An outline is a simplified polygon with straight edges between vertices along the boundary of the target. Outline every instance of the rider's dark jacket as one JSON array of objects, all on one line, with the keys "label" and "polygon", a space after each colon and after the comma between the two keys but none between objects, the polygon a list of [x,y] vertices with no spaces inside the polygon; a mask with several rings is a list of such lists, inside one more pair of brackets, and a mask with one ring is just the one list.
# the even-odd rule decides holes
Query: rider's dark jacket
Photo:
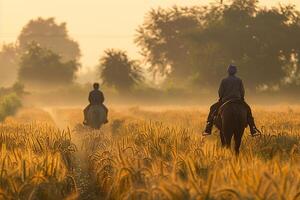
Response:
[{"label": "rider's dark jacket", "polygon": [[242,80],[234,75],[229,75],[229,76],[223,79],[220,85],[218,93],[219,93],[219,97],[221,102],[225,102],[231,99],[244,99],[245,92]]},{"label": "rider's dark jacket", "polygon": [[96,105],[103,104],[104,102],[104,97],[103,93],[99,90],[94,90],[89,93],[89,97],[88,99],[91,105]]}]

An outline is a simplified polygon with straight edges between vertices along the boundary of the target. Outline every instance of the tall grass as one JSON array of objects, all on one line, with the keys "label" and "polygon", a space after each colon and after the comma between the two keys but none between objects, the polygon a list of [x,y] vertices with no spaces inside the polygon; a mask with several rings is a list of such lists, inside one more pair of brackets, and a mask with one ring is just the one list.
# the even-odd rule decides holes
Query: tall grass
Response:
[{"label": "tall grass", "polygon": [[200,137],[199,120],[204,124],[204,118],[196,118],[198,111],[184,112],[180,111],[170,111],[166,112],[139,112],[137,119],[132,119],[122,124],[118,135],[106,131],[101,133],[87,133],[83,144],[90,155],[90,164],[101,194],[107,199],[207,199],[292,199],[300,199],[300,123],[300,112],[291,113],[283,112],[258,112],[258,120],[260,125],[265,124],[263,137],[252,138],[247,136],[248,130],[246,131],[240,157],[235,157],[231,150],[222,149],[217,135],[206,138]]},{"label": "tall grass", "polygon": [[0,124],[0,199],[62,199],[71,194],[76,192],[76,184],[70,173],[72,169],[72,152],[75,151],[75,146],[71,142],[71,137],[70,132],[62,131],[50,126],[42,124],[5,124]]},{"label": "tall grass", "polygon": [[[26,110],[26,114],[21,115],[21,121],[15,120],[8,120],[0,124],[0,199],[60,199],[71,198],[76,199],[81,188],[77,185],[80,180],[74,179],[74,171],[75,165],[73,152],[77,149],[83,150],[79,155],[87,157],[88,166],[85,168],[92,178],[91,182],[97,185],[93,188],[100,199],[117,200],[153,200],[176,200],[189,199],[193,200],[238,199],[244,199],[295,200],[300,198],[300,109],[279,110],[275,111],[258,110],[254,111],[259,126],[263,131],[263,136],[254,138],[248,136],[250,131],[246,130],[241,149],[241,153],[238,158],[229,150],[221,148],[217,132],[209,137],[203,138],[200,133],[205,123],[206,113],[198,109],[189,110],[149,111],[133,108],[126,111],[110,111],[110,124],[104,126],[101,131],[94,131],[77,125],[72,133],[69,129],[60,130],[54,126],[41,123],[24,123],[24,116],[29,117],[30,113],[38,115],[47,121],[47,117],[43,117],[36,111]],[[68,110],[62,109],[54,112],[58,117],[75,124],[82,121],[82,111],[74,109]],[[75,138],[79,147],[73,144]]]}]

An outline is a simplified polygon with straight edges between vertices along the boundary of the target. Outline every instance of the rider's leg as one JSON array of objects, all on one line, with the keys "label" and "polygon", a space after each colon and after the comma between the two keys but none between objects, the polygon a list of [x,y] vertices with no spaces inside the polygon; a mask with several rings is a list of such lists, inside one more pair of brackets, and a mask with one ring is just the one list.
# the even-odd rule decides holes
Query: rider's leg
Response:
[{"label": "rider's leg", "polygon": [[254,136],[259,133],[261,133],[257,128],[255,124],[254,117],[253,117],[251,109],[249,105],[245,102],[244,102],[247,109],[247,119],[250,130],[251,135]]},{"label": "rider's leg", "polygon": [[107,120],[108,114],[108,109],[103,103],[102,105],[106,113],[106,121],[103,123],[108,123],[108,118]]},{"label": "rider's leg", "polygon": [[204,137],[206,135],[210,135],[212,131],[213,123],[214,119],[217,114],[217,112],[219,108],[222,105],[220,104],[222,103],[218,102],[214,104],[210,107],[210,111],[207,119],[207,122],[204,133],[203,132]]},{"label": "rider's leg", "polygon": [[87,123],[87,119],[88,111],[91,105],[90,103],[84,110],[83,112],[84,114],[84,119],[83,124],[86,125]]}]

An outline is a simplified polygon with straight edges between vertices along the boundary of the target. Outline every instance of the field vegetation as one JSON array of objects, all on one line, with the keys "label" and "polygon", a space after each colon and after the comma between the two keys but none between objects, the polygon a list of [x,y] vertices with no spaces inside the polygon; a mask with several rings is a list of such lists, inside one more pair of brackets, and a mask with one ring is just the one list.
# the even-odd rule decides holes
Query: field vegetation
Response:
[{"label": "field vegetation", "polygon": [[77,148],[71,142],[71,137],[70,132],[59,130],[53,126],[35,123],[29,124],[4,123],[0,125],[0,139],[1,143],[0,164],[0,199],[62,199],[67,196],[76,191],[76,184],[69,172],[72,168],[72,153]]},{"label": "field vegetation", "polygon": [[300,153],[299,138],[300,125],[299,120],[299,113],[292,110],[271,112],[257,111],[258,120],[264,132],[263,136],[255,138],[244,137],[241,156],[237,158],[232,152],[221,148],[217,134],[207,138],[200,137],[201,124],[204,124],[204,115],[199,111],[170,111],[159,113],[142,111],[134,109],[133,114],[139,118],[124,122],[115,136],[104,133],[102,135],[88,134],[84,141],[90,156],[90,162],[101,191],[109,199],[299,199],[300,195],[299,157]]},{"label": "field vegetation", "polygon": [[[263,131],[263,136],[251,138],[247,129],[244,136],[240,156],[236,157],[231,150],[221,148],[217,131],[212,136],[204,138],[200,134],[205,123],[206,111],[200,108],[182,108],[154,109],[133,107],[133,108],[119,108],[110,112],[110,123],[99,131],[89,130],[78,124],[82,121],[80,109],[53,109],[47,112],[39,109],[23,109],[14,117],[9,117],[0,126],[1,153],[0,158],[0,199],[143,199],[274,199],[300,199],[300,111],[298,107],[287,108],[278,108],[256,107],[255,114],[259,125]],[[85,198],[81,193],[89,193],[94,195]]]}]

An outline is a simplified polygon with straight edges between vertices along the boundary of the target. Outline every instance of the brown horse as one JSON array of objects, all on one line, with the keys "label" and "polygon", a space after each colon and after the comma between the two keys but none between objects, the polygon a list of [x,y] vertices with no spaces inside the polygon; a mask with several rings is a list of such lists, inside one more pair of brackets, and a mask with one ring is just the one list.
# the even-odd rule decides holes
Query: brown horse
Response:
[{"label": "brown horse", "polygon": [[243,102],[239,100],[230,100],[225,103],[220,107],[218,116],[216,121],[216,125],[219,130],[220,130],[220,134],[221,142],[223,147],[229,148],[231,147],[231,143],[232,137],[234,137],[235,145],[235,152],[238,156],[239,152],[242,138],[244,131],[247,126],[247,110],[245,106],[244,102]]},{"label": "brown horse", "polygon": [[101,127],[104,123],[107,116],[106,117],[106,112],[102,105],[91,105],[88,111],[87,118],[87,125],[92,128],[95,129],[100,129]]}]

